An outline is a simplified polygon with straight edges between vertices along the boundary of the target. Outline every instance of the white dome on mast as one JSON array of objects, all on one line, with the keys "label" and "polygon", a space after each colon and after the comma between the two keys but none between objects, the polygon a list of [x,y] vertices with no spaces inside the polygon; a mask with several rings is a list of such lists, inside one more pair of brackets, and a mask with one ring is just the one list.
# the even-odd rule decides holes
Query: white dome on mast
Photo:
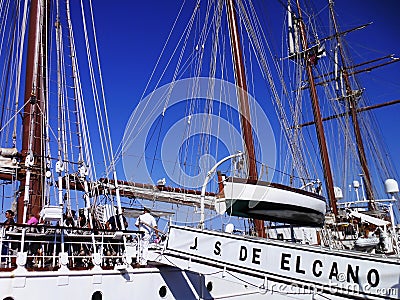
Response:
[{"label": "white dome on mast", "polygon": [[393,179],[386,179],[384,185],[385,183],[385,190],[387,194],[399,193],[399,187],[397,181]]}]

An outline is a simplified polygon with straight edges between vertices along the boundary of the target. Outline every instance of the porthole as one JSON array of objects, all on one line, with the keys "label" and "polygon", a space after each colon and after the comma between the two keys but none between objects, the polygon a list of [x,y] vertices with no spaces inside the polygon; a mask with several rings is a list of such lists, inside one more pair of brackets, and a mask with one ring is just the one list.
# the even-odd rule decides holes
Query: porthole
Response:
[{"label": "porthole", "polygon": [[93,293],[92,296],[91,300],[102,300],[102,293],[99,291],[97,291]]},{"label": "porthole", "polygon": [[207,283],[206,287],[208,292],[211,292],[213,288],[213,284],[211,281]]},{"label": "porthole", "polygon": [[167,288],[166,286],[162,286],[159,290],[159,295],[161,298],[165,298],[167,294]]}]

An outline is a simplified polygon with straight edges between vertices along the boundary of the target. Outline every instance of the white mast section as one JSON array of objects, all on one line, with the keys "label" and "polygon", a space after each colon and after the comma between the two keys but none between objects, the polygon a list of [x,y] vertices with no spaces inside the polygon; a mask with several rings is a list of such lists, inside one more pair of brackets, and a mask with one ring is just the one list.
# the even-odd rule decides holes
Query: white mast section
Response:
[{"label": "white mast section", "polygon": [[294,35],[293,20],[293,14],[291,8],[290,3],[289,1],[288,8],[288,36],[289,52],[289,56],[294,55],[295,53]]}]

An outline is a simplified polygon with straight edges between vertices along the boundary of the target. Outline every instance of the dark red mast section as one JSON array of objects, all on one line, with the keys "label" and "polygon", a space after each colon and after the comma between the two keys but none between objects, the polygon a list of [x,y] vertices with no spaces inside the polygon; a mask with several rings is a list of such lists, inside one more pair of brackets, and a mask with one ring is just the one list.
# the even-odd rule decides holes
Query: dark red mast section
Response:
[{"label": "dark red mast section", "polygon": [[[44,44],[46,40],[45,30],[43,25],[46,21],[41,20],[41,10],[48,12],[49,6],[48,1],[44,1],[45,5],[41,7],[38,0],[32,0],[30,6],[28,41],[24,102],[23,126],[22,139],[22,163],[24,163],[26,157],[30,151],[34,158],[34,164],[31,168],[31,179],[29,185],[29,200],[28,211],[38,216],[41,209],[44,179],[42,166],[44,163],[44,134],[43,115],[45,112],[44,102],[41,96],[45,94],[45,87],[43,86],[46,76],[45,72],[46,68],[45,62],[46,58],[45,50],[46,46]],[[24,191],[23,186],[26,184],[24,176],[21,181],[20,194],[17,201],[17,220],[20,224],[23,220],[24,206]]]},{"label": "dark red mast section", "polygon": [[[316,89],[313,72],[313,65],[311,59],[305,54],[306,71],[309,84],[310,95],[312,103],[312,106],[316,128],[317,137],[319,145],[320,152],[324,175],[326,188],[332,211],[337,216],[337,208],[336,199],[334,191],[333,180],[330,164],[328,152],[326,142],[321,113],[319,107],[319,102]],[[297,5],[299,17],[300,31],[301,38],[303,51],[307,54],[308,45],[306,35],[305,27],[302,18],[302,14],[300,6],[299,1],[297,0]]]},{"label": "dark red mast section", "polygon": [[369,201],[369,209],[372,210],[376,209],[374,202],[374,194],[372,186],[371,178],[368,166],[363,142],[360,127],[358,120],[357,113],[357,100],[355,94],[352,89],[350,82],[346,64],[345,65],[344,53],[342,47],[341,37],[338,32],[338,28],[335,16],[333,9],[333,4],[334,3],[330,2],[330,10],[333,23],[335,31],[335,36],[337,41],[339,45],[339,54],[341,59],[343,76],[344,82],[349,103],[349,109],[352,121],[354,133],[356,140],[358,155],[363,173],[363,177],[367,198]]},{"label": "dark red mast section", "polygon": [[[234,0],[227,0],[226,3],[230,36],[231,49],[233,58],[235,77],[239,107],[239,111],[241,116],[241,120],[242,134],[244,139],[248,168],[248,179],[256,181],[258,178],[254,145],[250,115],[245,68],[244,67],[242,49],[240,40],[236,10],[235,9]],[[253,220],[258,236],[265,237],[264,220]]]}]

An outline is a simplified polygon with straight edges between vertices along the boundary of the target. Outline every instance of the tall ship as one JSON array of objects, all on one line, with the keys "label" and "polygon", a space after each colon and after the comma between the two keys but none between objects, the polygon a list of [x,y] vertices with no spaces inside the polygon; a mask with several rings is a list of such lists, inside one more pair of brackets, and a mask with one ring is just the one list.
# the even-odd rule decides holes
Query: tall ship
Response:
[{"label": "tall ship", "polygon": [[[271,3],[239,0],[195,1],[181,4],[153,68],[140,100],[135,107],[128,101],[106,97],[108,89],[102,53],[102,30],[97,27],[101,4],[88,1],[27,0],[2,2],[0,8],[2,41],[0,51],[1,78],[0,159],[2,211],[6,216],[1,228],[0,299],[94,299],[237,299],[400,299],[400,247],[398,163],[390,158],[397,141],[386,137],[396,131],[382,132],[379,123],[399,112],[398,56],[351,45],[353,37],[369,31],[374,24],[349,22],[340,18],[345,6],[334,1],[278,1]],[[157,219],[157,228],[145,224],[153,233],[149,247],[135,224],[144,207]],[[116,122],[108,111],[132,110],[120,143],[111,140]]]}]

